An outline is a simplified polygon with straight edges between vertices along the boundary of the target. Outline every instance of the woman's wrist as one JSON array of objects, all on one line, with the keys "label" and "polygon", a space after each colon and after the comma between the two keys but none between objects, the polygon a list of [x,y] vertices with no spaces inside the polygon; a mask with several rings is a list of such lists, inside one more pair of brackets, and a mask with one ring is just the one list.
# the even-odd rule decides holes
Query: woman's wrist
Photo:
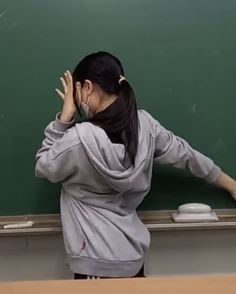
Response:
[{"label": "woman's wrist", "polygon": [[231,177],[226,174],[222,172],[219,178],[217,179],[216,184],[220,187],[226,190],[230,193],[232,194],[235,193],[236,188],[236,184],[235,180],[231,178]]},{"label": "woman's wrist", "polygon": [[74,111],[72,110],[67,110],[63,109],[60,116],[59,120],[63,123],[68,123],[72,121],[74,117]]}]

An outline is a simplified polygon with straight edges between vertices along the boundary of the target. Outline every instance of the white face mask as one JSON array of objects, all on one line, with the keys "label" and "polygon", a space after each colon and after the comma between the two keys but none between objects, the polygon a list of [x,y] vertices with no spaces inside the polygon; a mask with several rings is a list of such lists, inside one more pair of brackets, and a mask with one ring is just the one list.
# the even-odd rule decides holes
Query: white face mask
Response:
[{"label": "white face mask", "polygon": [[89,111],[89,106],[85,103],[82,101],[81,102],[80,109],[82,113],[82,115],[86,118],[91,118],[93,116],[90,110]]},{"label": "white face mask", "polygon": [[90,94],[87,99],[87,103],[83,102],[83,99],[81,102],[80,109],[82,113],[83,116],[88,119],[89,117],[90,119],[93,115],[90,110],[88,104],[89,104],[90,96]]}]

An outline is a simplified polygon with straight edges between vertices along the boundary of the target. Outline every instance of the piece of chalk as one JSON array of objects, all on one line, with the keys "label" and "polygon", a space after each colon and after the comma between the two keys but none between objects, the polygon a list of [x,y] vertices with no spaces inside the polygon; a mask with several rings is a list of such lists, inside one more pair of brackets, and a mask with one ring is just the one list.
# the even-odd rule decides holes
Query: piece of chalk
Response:
[{"label": "piece of chalk", "polygon": [[6,229],[12,229],[25,228],[32,227],[34,223],[33,221],[29,221],[25,222],[15,223],[4,225],[3,228]]}]

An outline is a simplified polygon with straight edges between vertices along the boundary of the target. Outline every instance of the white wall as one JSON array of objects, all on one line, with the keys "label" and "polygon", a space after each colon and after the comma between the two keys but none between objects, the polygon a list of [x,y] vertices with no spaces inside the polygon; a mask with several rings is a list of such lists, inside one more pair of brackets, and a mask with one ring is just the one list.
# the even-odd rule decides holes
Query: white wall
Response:
[{"label": "white wall", "polygon": [[[235,230],[212,230],[210,231],[173,231],[153,232],[151,247],[148,255],[146,261],[145,271],[148,276],[162,275],[213,274],[236,274],[236,237]],[[65,257],[61,235],[53,235],[49,236],[15,237],[0,237],[0,281],[13,280],[28,280],[51,279],[71,279],[72,275],[65,263]]]},{"label": "white wall", "polygon": [[236,274],[236,230],[214,230],[210,231],[188,231],[162,232],[153,234],[152,243],[146,263],[146,273],[149,275],[168,275],[219,274]]}]

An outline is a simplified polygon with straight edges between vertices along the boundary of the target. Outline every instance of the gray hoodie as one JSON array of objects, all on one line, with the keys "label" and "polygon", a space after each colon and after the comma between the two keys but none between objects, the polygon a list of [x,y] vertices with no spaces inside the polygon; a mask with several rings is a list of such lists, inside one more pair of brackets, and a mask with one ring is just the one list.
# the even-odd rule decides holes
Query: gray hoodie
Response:
[{"label": "gray hoodie", "polygon": [[66,124],[60,122],[58,118],[49,124],[45,131],[45,138],[40,149],[37,154],[36,176],[46,178],[52,182],[61,182],[62,186],[61,195],[61,216],[65,248],[71,270],[76,273],[108,277],[131,277],[138,273],[144,262],[144,256],[149,247],[150,239],[149,233],[137,215],[136,208],[148,193],[150,188],[154,160],[162,164],[170,164],[178,168],[188,169],[193,175],[204,179],[209,182],[215,182],[220,174],[220,169],[208,158],[190,147],[187,142],[168,131],[155,120],[146,112],[140,110],[138,114],[139,120],[139,142],[135,166],[127,167],[124,161],[124,146],[120,144],[113,144],[102,129],[90,123],[73,124],[74,122]]}]

